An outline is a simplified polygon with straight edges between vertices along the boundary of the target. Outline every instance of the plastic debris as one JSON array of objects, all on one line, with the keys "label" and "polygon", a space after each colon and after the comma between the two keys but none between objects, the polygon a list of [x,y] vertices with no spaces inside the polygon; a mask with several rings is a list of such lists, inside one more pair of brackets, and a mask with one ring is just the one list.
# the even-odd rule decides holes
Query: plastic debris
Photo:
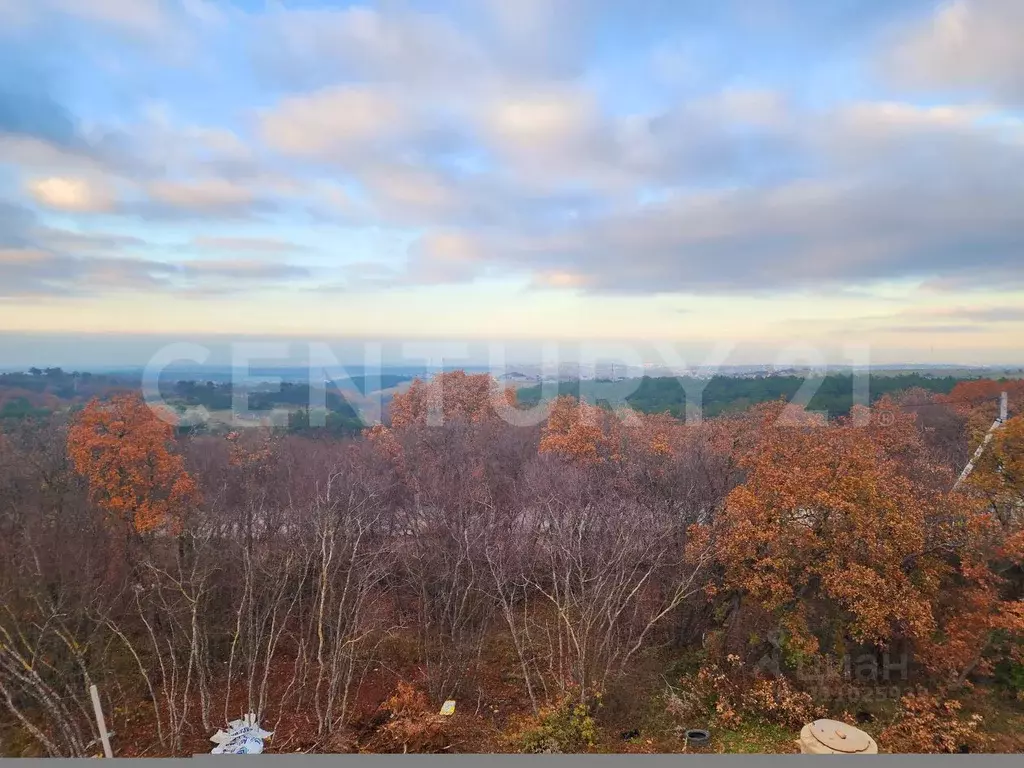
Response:
[{"label": "plastic debris", "polygon": [[442,706],[440,713],[443,716],[450,716],[454,714],[456,706],[455,700],[446,700]]},{"label": "plastic debris", "polygon": [[229,731],[219,730],[211,737],[211,741],[218,745],[211,750],[211,754],[259,754],[263,752],[264,740],[272,736],[272,732],[265,731],[259,727],[257,715],[252,712],[240,719],[232,721],[228,724]]}]

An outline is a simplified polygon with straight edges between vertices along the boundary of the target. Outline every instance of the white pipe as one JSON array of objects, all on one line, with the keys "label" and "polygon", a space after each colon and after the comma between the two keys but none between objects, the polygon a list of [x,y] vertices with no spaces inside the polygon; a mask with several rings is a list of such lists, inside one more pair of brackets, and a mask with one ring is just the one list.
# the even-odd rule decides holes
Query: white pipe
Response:
[{"label": "white pipe", "polygon": [[104,752],[105,758],[113,758],[112,751],[99,696],[97,686],[94,684],[90,686],[90,693],[97,723]]},{"label": "white pipe", "polygon": [[985,449],[993,438],[995,432],[1007,421],[1008,413],[1008,392],[1002,392],[1000,398],[1000,410],[999,415],[986,434],[982,443],[978,448],[972,458],[964,469],[953,487],[954,492],[963,483],[972,472],[977,462],[981,457]]}]

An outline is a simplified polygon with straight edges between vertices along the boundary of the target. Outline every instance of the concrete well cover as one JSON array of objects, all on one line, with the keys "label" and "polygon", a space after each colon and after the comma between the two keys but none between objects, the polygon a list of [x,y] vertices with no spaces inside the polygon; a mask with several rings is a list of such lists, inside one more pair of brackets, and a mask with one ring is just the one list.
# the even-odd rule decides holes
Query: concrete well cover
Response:
[{"label": "concrete well cover", "polygon": [[864,752],[871,745],[871,739],[866,733],[848,724],[833,720],[825,719],[820,719],[811,723],[811,733],[820,743],[833,750],[846,753]]}]

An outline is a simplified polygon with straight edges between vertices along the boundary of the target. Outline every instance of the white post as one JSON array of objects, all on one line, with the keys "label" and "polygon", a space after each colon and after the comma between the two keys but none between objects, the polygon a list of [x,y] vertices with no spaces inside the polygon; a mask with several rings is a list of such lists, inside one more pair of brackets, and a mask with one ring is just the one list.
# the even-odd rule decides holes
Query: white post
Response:
[{"label": "white post", "polygon": [[104,751],[105,758],[113,758],[109,737],[106,727],[97,687],[94,684],[90,686],[90,692],[96,719]]},{"label": "white post", "polygon": [[980,459],[988,445],[992,440],[996,431],[1000,429],[1007,421],[1008,413],[1008,392],[1002,392],[1000,399],[1000,411],[999,415],[986,434],[981,444],[976,451],[972,458],[964,469],[953,487],[953,491],[956,491],[972,472],[978,460]]}]

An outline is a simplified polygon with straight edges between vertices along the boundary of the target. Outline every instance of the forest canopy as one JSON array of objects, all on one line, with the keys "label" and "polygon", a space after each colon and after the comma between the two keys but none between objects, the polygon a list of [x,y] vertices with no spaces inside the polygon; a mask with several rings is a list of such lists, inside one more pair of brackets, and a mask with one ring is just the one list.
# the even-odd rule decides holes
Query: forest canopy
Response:
[{"label": "forest canopy", "polygon": [[[1024,694],[1024,486],[1021,464],[1024,386],[1015,382],[961,381],[939,395],[920,387],[888,394],[831,421],[777,399],[690,424],[669,414],[598,406],[563,394],[533,424],[514,423],[523,406],[514,393],[489,377],[456,371],[417,382],[393,396],[389,419],[357,434],[252,428],[216,435],[176,430],[173,413],[150,408],[133,392],[92,399],[78,408],[7,420],[0,431],[0,729],[7,753],[82,756],[94,753],[97,734],[87,690],[99,686],[120,754],[183,755],[207,749],[210,733],[241,712],[254,712],[274,735],[273,751],[617,751],[639,731],[646,751],[687,749],[681,734],[695,723],[710,725],[722,750],[747,738],[774,739],[766,748],[791,749],[800,726],[823,714],[868,728],[885,751],[932,752],[1022,748],[1017,707]],[[1012,417],[997,431],[969,479],[954,490],[956,478],[993,423],[1004,390]],[[760,397],[787,383],[752,381],[711,390]],[[460,707],[453,719],[436,714],[448,698]],[[663,386],[653,379],[638,390],[646,396]]]}]

